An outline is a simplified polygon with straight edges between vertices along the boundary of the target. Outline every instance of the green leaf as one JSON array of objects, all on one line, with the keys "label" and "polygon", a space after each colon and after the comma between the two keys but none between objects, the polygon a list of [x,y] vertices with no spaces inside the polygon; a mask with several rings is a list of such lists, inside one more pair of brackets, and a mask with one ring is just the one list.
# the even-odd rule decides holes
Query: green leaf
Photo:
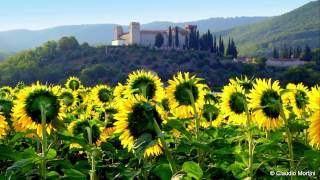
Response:
[{"label": "green leaf", "polygon": [[59,175],[60,176],[58,172],[54,171],[51,171],[47,173],[47,179],[49,180],[53,179],[52,180],[58,179]]},{"label": "green leaf", "polygon": [[182,170],[187,173],[187,176],[194,178],[198,180],[199,179],[203,176],[203,172],[200,166],[196,163],[192,161],[188,161],[184,163],[182,167]]},{"label": "green leaf", "polygon": [[186,136],[190,141],[192,138],[192,136],[190,132],[188,132],[181,121],[175,119],[173,120],[169,120],[167,124],[169,126],[174,129],[176,129]]},{"label": "green leaf", "polygon": [[48,153],[47,154],[47,159],[54,159],[57,155],[57,153],[55,149],[49,149]]},{"label": "green leaf", "polygon": [[170,165],[168,164],[161,164],[157,166],[156,166],[154,170],[153,169],[154,174],[160,178],[162,180],[170,180],[172,176],[172,171],[171,173]]},{"label": "green leaf", "polygon": [[64,179],[79,179],[79,180],[81,179],[86,180],[86,175],[79,171],[75,169],[62,169],[62,170],[64,174],[65,175],[61,178]]}]

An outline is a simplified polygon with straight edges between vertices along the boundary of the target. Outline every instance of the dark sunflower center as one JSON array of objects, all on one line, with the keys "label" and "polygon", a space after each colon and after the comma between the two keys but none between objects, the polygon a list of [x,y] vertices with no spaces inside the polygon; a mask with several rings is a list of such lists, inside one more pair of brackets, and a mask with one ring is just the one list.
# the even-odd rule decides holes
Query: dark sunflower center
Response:
[{"label": "dark sunflower center", "polygon": [[213,105],[211,104],[205,104],[204,107],[203,113],[203,117],[208,121],[212,121],[216,119],[217,118],[219,113],[219,109]]},{"label": "dark sunflower center", "polygon": [[135,89],[139,91],[137,93],[144,95],[147,99],[151,99],[155,96],[156,86],[154,82],[154,81],[145,77],[140,77],[134,81],[132,85],[132,89]]},{"label": "dark sunflower center", "polygon": [[179,105],[190,105],[192,104],[190,94],[190,91],[193,96],[195,102],[198,98],[199,97],[199,93],[198,89],[195,84],[194,84],[191,82],[184,82],[186,83],[179,84],[176,88],[176,90],[174,94],[176,99],[179,103]]},{"label": "dark sunflower center", "polygon": [[75,100],[73,94],[72,94],[69,92],[63,92],[60,96],[59,98],[62,100],[64,105],[68,106],[72,105],[72,104],[74,101]]},{"label": "dark sunflower center", "polygon": [[[75,126],[73,128],[73,133],[74,135],[78,135],[82,134],[83,138],[86,140],[88,140],[88,133],[86,128],[88,127],[90,128],[89,122],[87,121],[80,121],[78,122],[77,122]],[[99,138],[100,134],[99,127],[97,125],[93,125],[92,128],[92,142],[96,142]]]},{"label": "dark sunflower center", "polygon": [[109,102],[112,98],[112,96],[111,98],[112,94],[111,90],[107,89],[101,89],[100,91],[99,89],[98,96],[99,100],[102,102]]},{"label": "dark sunflower center", "polygon": [[51,92],[44,90],[40,90],[34,92],[30,94],[26,100],[26,111],[28,115],[29,116],[35,121],[38,123],[41,123],[41,108],[42,106],[45,110],[46,122],[49,123],[56,117],[59,111],[60,106],[59,105],[58,98]]},{"label": "dark sunflower center", "polygon": [[144,133],[148,133],[152,135],[152,137],[156,137],[156,132],[154,129],[153,123],[153,119],[154,117],[159,124],[161,123],[161,119],[158,113],[155,109],[154,107],[147,103],[138,103],[133,106],[133,110],[128,116],[128,120],[129,124],[128,127],[130,131],[134,137],[138,137]]},{"label": "dark sunflower center", "polygon": [[10,119],[11,115],[11,111],[13,106],[13,103],[11,101],[3,99],[0,99],[0,112],[4,114],[3,115],[7,118],[5,119]]},{"label": "dark sunflower center", "polygon": [[268,89],[270,90],[265,91],[262,96],[261,103],[260,105],[263,107],[263,111],[265,115],[271,118],[278,118],[280,114],[281,108],[281,101],[280,96],[276,91],[272,90]]},{"label": "dark sunflower center", "polygon": [[205,102],[209,102],[212,101],[216,103],[218,102],[218,98],[213,95],[215,94],[208,93],[204,96]]},{"label": "dark sunflower center", "polygon": [[69,83],[69,85],[70,89],[75,90],[79,89],[80,85],[80,82],[76,80],[71,80]]},{"label": "dark sunflower center", "polygon": [[233,93],[230,98],[229,102],[231,110],[237,114],[240,114],[245,112],[246,108],[246,99],[244,95],[242,93],[236,92],[237,93]]},{"label": "dark sunflower center", "polygon": [[306,107],[308,98],[306,93],[304,91],[298,90],[295,95],[296,102],[296,106],[300,109],[304,109]]},{"label": "dark sunflower center", "polygon": [[169,100],[165,98],[165,99],[162,100],[161,103],[162,106],[165,111],[169,111],[170,110],[169,105]]}]

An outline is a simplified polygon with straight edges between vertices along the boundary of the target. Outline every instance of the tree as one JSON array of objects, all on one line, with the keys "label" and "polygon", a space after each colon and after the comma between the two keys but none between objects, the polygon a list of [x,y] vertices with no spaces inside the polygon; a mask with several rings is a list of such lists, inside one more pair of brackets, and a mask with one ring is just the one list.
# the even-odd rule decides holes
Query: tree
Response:
[{"label": "tree", "polygon": [[212,52],[215,54],[217,54],[217,48],[218,50],[216,40],[216,36],[215,34],[213,41],[213,48]]},{"label": "tree", "polygon": [[294,58],[300,58],[301,56],[302,50],[300,46],[297,46],[294,51]]},{"label": "tree", "polygon": [[164,38],[162,34],[161,33],[157,33],[156,37],[155,38],[155,46],[159,48],[162,47],[164,40]]},{"label": "tree", "polygon": [[320,69],[320,48],[315,48],[317,49],[314,49],[312,56],[312,61],[315,61],[316,62],[316,66],[319,71]]},{"label": "tree", "polygon": [[311,61],[312,57],[312,53],[311,48],[307,45],[306,44],[304,51],[302,55],[301,60],[306,61]]},{"label": "tree", "polygon": [[284,45],[281,52],[281,58],[288,59],[289,57],[289,50],[287,46],[285,45]]},{"label": "tree", "polygon": [[189,48],[189,42],[188,33],[187,35],[186,33],[185,38],[184,48],[187,49]]},{"label": "tree", "polygon": [[274,47],[273,49],[273,53],[272,57],[275,59],[278,59],[279,58],[279,54],[278,50]]},{"label": "tree", "polygon": [[227,48],[226,53],[227,56],[232,56],[232,48],[231,50],[232,46],[231,48],[231,41],[229,37]]},{"label": "tree", "polygon": [[197,31],[196,36],[196,40],[195,49],[199,50],[199,45],[200,47],[199,43],[200,45],[200,35],[199,31]]},{"label": "tree", "polygon": [[172,31],[171,26],[169,26],[169,30],[168,41],[168,46],[171,47],[172,47]]},{"label": "tree", "polygon": [[233,58],[237,58],[238,53],[237,48],[234,42],[233,37],[231,40],[231,46],[230,44],[231,48],[231,54]]},{"label": "tree", "polygon": [[221,34],[219,37],[219,45],[218,56],[223,57],[225,52],[224,42],[223,41],[221,37]]},{"label": "tree", "polygon": [[58,49],[63,51],[74,50],[79,48],[79,44],[75,37],[71,36],[72,37],[62,37],[58,42]]},{"label": "tree", "polygon": [[180,44],[179,41],[179,31],[177,25],[175,28],[175,44],[176,48],[178,48]]}]

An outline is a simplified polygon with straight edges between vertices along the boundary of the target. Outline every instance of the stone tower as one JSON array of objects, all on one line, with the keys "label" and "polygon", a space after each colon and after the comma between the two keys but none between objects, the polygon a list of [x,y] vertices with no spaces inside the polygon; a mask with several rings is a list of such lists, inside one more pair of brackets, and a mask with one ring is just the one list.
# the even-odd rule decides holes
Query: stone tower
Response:
[{"label": "stone tower", "polygon": [[123,30],[122,26],[116,26],[116,27],[114,31],[114,40],[119,40],[121,35],[123,34]]},{"label": "stone tower", "polygon": [[136,22],[131,22],[129,26],[129,44],[140,44],[140,23]]}]

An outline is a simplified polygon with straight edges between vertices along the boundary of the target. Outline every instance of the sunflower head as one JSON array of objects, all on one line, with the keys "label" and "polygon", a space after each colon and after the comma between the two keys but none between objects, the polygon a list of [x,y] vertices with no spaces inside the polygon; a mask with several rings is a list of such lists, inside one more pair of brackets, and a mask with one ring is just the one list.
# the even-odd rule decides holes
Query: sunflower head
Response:
[{"label": "sunflower head", "polygon": [[58,99],[60,100],[60,104],[66,112],[70,112],[71,111],[77,106],[78,98],[78,93],[69,89],[64,89],[59,92],[59,94]]},{"label": "sunflower head", "polygon": [[144,156],[147,157],[152,156],[156,156],[162,153],[161,146],[158,142],[157,136],[156,132],[154,128],[154,119],[160,124],[162,120],[161,119],[159,114],[156,109],[145,97],[140,95],[132,96],[122,102],[124,103],[119,107],[118,113],[115,116],[116,121],[114,124],[116,130],[115,133],[121,133],[119,139],[121,140],[121,144],[130,151],[136,151],[139,144],[142,139],[144,139],[143,143],[148,143],[146,148],[144,150]]},{"label": "sunflower head", "polygon": [[190,77],[188,72],[183,74],[179,71],[178,75],[173,77],[173,80],[169,80],[169,85],[166,90],[168,95],[169,102],[169,106],[172,111],[172,113],[176,116],[180,118],[189,118],[193,116],[193,103],[198,111],[202,106],[203,108],[205,91],[204,88],[208,87],[207,86],[198,82],[201,80],[201,79],[194,76]]},{"label": "sunflower head", "polygon": [[224,113],[229,117],[229,121],[230,123],[241,124],[246,124],[247,122],[247,100],[246,98],[244,89],[238,84],[235,83],[231,83],[229,84],[223,88],[223,92],[221,96],[221,100],[222,100],[221,104],[221,108]]},{"label": "sunflower head", "polygon": [[5,87],[1,87],[0,90],[0,99],[3,98],[10,98],[11,97],[13,93],[13,89],[12,88],[8,86],[3,86]]},{"label": "sunflower head", "polygon": [[318,111],[319,113],[320,107],[320,88],[317,84],[317,86],[312,87],[310,92],[308,92],[309,103],[308,106],[312,111]]},{"label": "sunflower head", "polygon": [[163,86],[159,77],[153,73],[149,71],[140,70],[134,72],[130,74],[129,75],[127,82],[127,86],[125,92],[125,96],[127,97],[138,94],[142,95],[148,99],[149,100],[154,100],[158,102],[161,100],[164,95],[164,91],[162,86]]},{"label": "sunflower head", "polygon": [[80,79],[76,77],[69,77],[65,85],[66,87],[67,88],[72,90],[75,91],[83,87],[82,86]]},{"label": "sunflower head", "polygon": [[286,88],[288,91],[289,92],[285,93],[284,94],[282,97],[283,102],[288,105],[291,106],[292,106],[293,112],[299,117],[303,116],[302,115],[306,110],[307,106],[309,102],[308,94],[309,92],[308,88],[306,87],[301,83],[297,85],[289,83],[286,87]]},{"label": "sunflower head", "polygon": [[113,93],[111,88],[109,86],[105,85],[98,85],[94,87],[91,92],[91,97],[93,101],[97,104],[104,104],[112,101],[113,97]]},{"label": "sunflower head", "polygon": [[19,98],[14,101],[14,106],[12,112],[13,124],[16,130],[37,129],[38,136],[41,136],[41,112],[43,112],[49,127],[51,127],[51,123],[53,119],[61,118],[61,110],[59,102],[58,97],[51,89],[52,88],[38,83],[30,87],[27,87],[20,91],[17,97]]},{"label": "sunflower head", "polygon": [[0,112],[0,139],[3,139],[6,135],[9,128],[9,126],[7,122],[6,123],[6,119]]},{"label": "sunflower head", "polygon": [[7,99],[0,99],[0,115],[2,112],[2,114],[8,121],[11,117],[12,110],[13,104],[13,102],[11,100]]},{"label": "sunflower head", "polygon": [[283,124],[283,120],[280,113],[281,113],[282,109],[282,102],[280,94],[281,89],[280,88],[278,80],[272,83],[270,78],[269,80],[263,79],[257,79],[255,85],[254,83],[254,87],[249,95],[251,108],[255,111],[253,112],[254,116],[254,119],[258,124],[261,127],[267,130],[273,130],[282,126]]},{"label": "sunflower head", "polygon": [[124,93],[126,88],[126,86],[122,85],[124,84],[119,83],[118,84],[114,89],[113,94],[115,98],[119,98],[120,99],[124,97]]},{"label": "sunflower head", "polygon": [[253,83],[255,79],[254,77],[250,78],[250,79],[246,76],[241,76],[240,78],[236,77],[235,79],[231,79],[230,82],[232,83],[239,84],[245,91],[245,93],[249,93],[250,91],[253,87]]}]

